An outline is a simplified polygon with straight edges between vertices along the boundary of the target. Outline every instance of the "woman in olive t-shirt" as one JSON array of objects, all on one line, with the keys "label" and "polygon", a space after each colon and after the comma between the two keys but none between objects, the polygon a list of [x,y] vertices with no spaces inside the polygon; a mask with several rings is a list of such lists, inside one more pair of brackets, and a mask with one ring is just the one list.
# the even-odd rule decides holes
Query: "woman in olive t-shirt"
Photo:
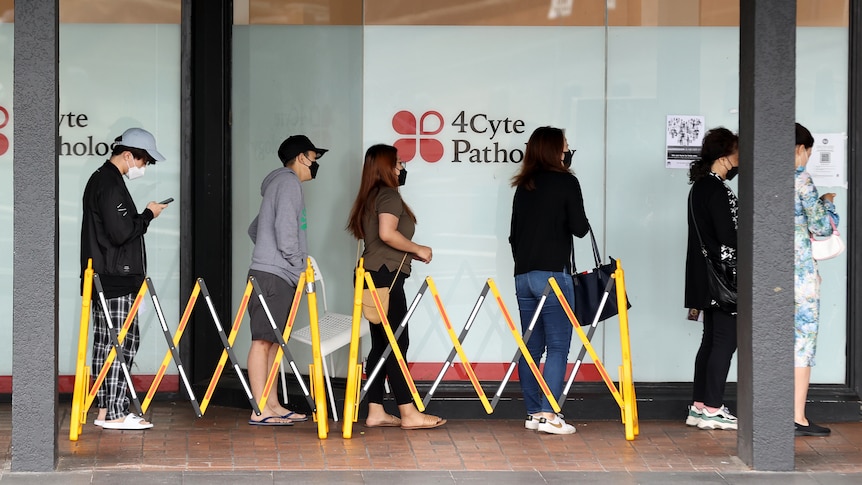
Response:
[{"label": "woman in olive t-shirt", "polygon": [[[397,148],[387,145],[374,145],[366,151],[359,190],[348,219],[347,230],[358,239],[363,239],[365,244],[363,255],[365,267],[377,288],[391,287],[387,318],[391,325],[399,325],[408,311],[403,282],[410,275],[412,259],[428,263],[432,260],[432,248],[414,243],[411,239],[415,231],[416,217],[400,196],[398,187],[404,184],[407,172],[397,155]],[[424,429],[437,427],[445,423],[445,419],[419,412],[414,406],[411,393],[394,356],[390,353],[380,374],[375,379],[367,393],[369,406],[366,427],[390,427],[399,426],[404,429]],[[374,368],[389,342],[381,325],[369,323],[372,346],[368,356],[367,366]],[[383,407],[384,381],[387,377],[397,403],[401,418],[388,414]],[[405,357],[409,344],[408,329],[406,325],[397,343]]]}]

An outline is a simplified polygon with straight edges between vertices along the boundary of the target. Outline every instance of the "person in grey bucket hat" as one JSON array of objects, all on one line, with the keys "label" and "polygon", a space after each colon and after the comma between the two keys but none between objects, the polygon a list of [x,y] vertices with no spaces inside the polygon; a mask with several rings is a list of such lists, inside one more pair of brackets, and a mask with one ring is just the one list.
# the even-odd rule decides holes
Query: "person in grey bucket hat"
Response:
[{"label": "person in grey bucket hat", "polygon": [[[90,259],[102,285],[108,313],[107,316],[98,297],[93,300],[93,341],[92,368],[99,372],[112,349],[110,333],[107,324],[108,315],[115,326],[121,326],[131,310],[136,294],[147,275],[144,236],[151,222],[168,206],[151,200],[143,212],[139,213],[123,179],[133,180],[143,176],[147,165],[166,159],[156,148],[155,137],[149,132],[140,128],[131,128],[115,139],[110,158],[90,176],[84,191],[81,236],[81,272],[83,288],[83,276]],[[142,430],[154,427],[145,419],[128,411],[130,402],[127,396],[127,384],[119,359],[115,359],[96,395],[98,412],[94,424],[105,429]],[[122,343],[122,351],[130,370],[139,346],[140,338],[137,315],[135,316]]]}]

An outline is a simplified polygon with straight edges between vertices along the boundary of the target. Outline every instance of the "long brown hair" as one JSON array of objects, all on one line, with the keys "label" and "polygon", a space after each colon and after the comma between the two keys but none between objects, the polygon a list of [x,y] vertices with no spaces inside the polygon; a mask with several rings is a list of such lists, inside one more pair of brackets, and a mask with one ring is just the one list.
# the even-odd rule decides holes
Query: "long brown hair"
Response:
[{"label": "long brown hair", "polygon": [[567,168],[563,166],[561,159],[565,142],[565,136],[563,130],[548,126],[537,128],[531,135],[527,144],[520,172],[513,177],[511,183],[512,187],[523,187],[530,191],[535,188],[534,179],[539,172],[546,171],[567,172]]},{"label": "long brown hair", "polygon": [[[364,239],[363,220],[369,212],[373,210],[379,189],[383,187],[390,187],[398,190],[399,185],[397,177],[394,173],[394,169],[398,163],[397,150],[394,146],[380,144],[372,146],[366,151],[359,189],[351,210],[346,227],[347,231],[358,239]],[[416,217],[407,204],[401,200],[405,211],[412,220],[416,223]]]}]

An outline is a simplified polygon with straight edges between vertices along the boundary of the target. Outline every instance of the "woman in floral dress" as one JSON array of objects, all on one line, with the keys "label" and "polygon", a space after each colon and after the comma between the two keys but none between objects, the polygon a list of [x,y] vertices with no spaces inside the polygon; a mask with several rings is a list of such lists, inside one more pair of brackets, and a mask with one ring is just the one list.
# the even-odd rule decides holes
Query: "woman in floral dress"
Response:
[{"label": "woman in floral dress", "polygon": [[830,220],[837,225],[839,220],[833,202],[835,194],[829,192],[820,197],[811,177],[805,168],[812,151],[814,140],[809,130],[796,122],[795,173],[795,276],[794,280],[795,294],[795,375],[794,410],[795,436],[825,436],[830,434],[831,429],[819,426],[806,418],[805,408],[811,373],[811,368],[815,363],[816,340],[819,327],[820,285],[817,262],[812,257],[810,235],[823,236],[830,235],[833,230]]}]

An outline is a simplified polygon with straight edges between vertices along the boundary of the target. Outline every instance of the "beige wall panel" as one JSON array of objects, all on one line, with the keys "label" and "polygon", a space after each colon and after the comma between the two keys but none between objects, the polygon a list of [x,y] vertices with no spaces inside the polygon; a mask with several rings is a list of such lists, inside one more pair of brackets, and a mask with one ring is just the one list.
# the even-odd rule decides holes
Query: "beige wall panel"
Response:
[{"label": "beige wall panel", "polygon": [[700,0],[700,26],[739,26],[740,11],[739,1],[706,0]]},{"label": "beige wall panel", "polygon": [[[737,26],[739,18],[739,1],[721,0],[571,0],[571,14],[549,19],[551,0],[429,0],[423,1],[377,0],[248,0],[248,22],[255,24],[312,25],[363,25],[363,2],[366,12],[366,25],[513,25],[530,26],[553,25],[604,26],[606,3],[609,26]],[[180,23],[180,0],[60,0],[61,23]],[[848,27],[849,0],[797,0],[797,26]],[[13,22],[14,0],[0,0],[0,22]]]},{"label": "beige wall panel", "polygon": [[291,25],[362,25],[363,0],[307,0],[303,1],[291,0],[248,0],[248,16],[250,24]]},{"label": "beige wall panel", "polygon": [[798,0],[797,7],[797,26],[842,27],[848,27],[849,23],[849,0]]},{"label": "beige wall panel", "polygon": [[[603,26],[605,22],[605,0],[573,0],[569,2],[548,0],[435,0],[415,1],[393,0],[365,0],[366,16],[366,25],[418,25],[501,26]],[[556,15],[552,15],[552,7],[553,3],[560,4]]]},{"label": "beige wall panel", "polygon": [[[608,25],[613,26],[739,26],[739,1],[722,0],[613,0],[609,2],[608,15]],[[847,27],[849,14],[849,0],[797,0],[797,26]]]},{"label": "beige wall panel", "polygon": [[0,0],[0,23],[9,23],[14,21],[13,10],[14,0]]},{"label": "beige wall panel", "polygon": [[181,0],[60,0],[60,23],[109,23],[120,24],[124,23],[141,24],[179,24],[181,20]]}]

